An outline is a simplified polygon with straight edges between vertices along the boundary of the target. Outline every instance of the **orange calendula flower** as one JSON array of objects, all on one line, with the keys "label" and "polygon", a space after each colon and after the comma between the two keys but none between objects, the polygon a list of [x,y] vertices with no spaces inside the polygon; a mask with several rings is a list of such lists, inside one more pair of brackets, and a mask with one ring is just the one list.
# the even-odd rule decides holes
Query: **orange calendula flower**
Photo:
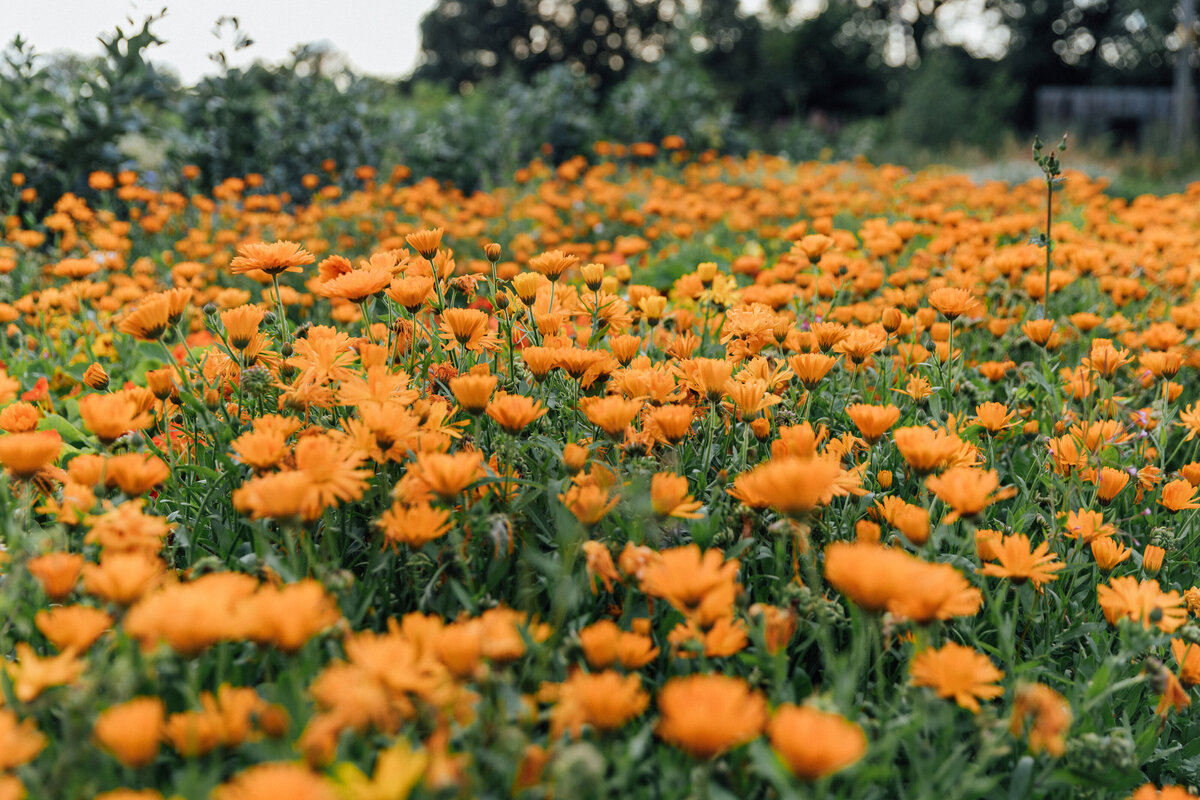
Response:
[{"label": "orange calendula flower", "polygon": [[661,518],[698,519],[704,516],[697,511],[702,507],[701,501],[694,500],[689,491],[687,479],[674,473],[658,472],[651,479],[651,504],[655,514]]},{"label": "orange calendula flower", "polygon": [[13,433],[0,436],[0,463],[11,476],[18,480],[29,480],[56,460],[62,448],[62,439],[56,431],[41,431],[37,432]]},{"label": "orange calendula flower", "polygon": [[499,348],[500,340],[490,329],[490,319],[487,314],[477,309],[467,308],[446,308],[439,317],[439,334],[448,347],[456,351],[461,348],[472,352],[491,351]]},{"label": "orange calendula flower", "polygon": [[846,406],[845,411],[867,442],[875,443],[896,423],[900,415],[900,409],[893,405],[880,406],[858,403]]},{"label": "orange calendula flower", "polygon": [[235,274],[243,274],[257,270],[261,270],[269,275],[274,276],[287,272],[302,272],[301,267],[314,262],[314,256],[297,243],[290,241],[279,241],[271,243],[250,242],[239,245],[238,254],[230,263],[230,270]]},{"label": "orange calendula flower", "polygon": [[162,337],[170,325],[170,301],[164,294],[156,294],[146,298],[134,309],[123,317],[116,327],[119,331],[142,341],[155,341]]},{"label": "orange calendula flower", "polygon": [[1033,548],[1026,534],[1015,534],[1010,536],[1004,536],[999,543],[994,544],[995,560],[1000,563],[990,563],[983,566],[981,573],[988,576],[1006,578],[1015,583],[1021,583],[1028,581],[1040,592],[1045,583],[1056,580],[1056,573],[1066,565],[1057,560],[1057,556],[1049,551],[1049,543],[1045,541]]},{"label": "orange calendula flower", "polygon": [[614,564],[611,553],[607,547],[600,542],[590,540],[583,543],[583,547],[589,579],[589,585],[595,594],[597,590],[596,579],[600,580],[606,591],[611,592],[615,583],[619,583],[621,579]]},{"label": "orange calendula flower", "polygon": [[938,649],[928,649],[914,655],[909,667],[913,685],[933,688],[940,697],[953,700],[960,706],[977,714],[980,709],[979,700],[992,699],[1003,695],[1003,688],[995,684],[1005,676],[987,656],[967,646],[951,642]]},{"label": "orange calendula flower", "polygon": [[78,653],[87,650],[113,623],[113,619],[103,610],[82,605],[57,606],[37,612],[35,623],[39,631],[56,647],[61,651],[71,650]]},{"label": "orange calendula flower", "polygon": [[438,453],[418,453],[414,470],[438,497],[447,502],[454,500],[469,486],[484,475],[482,454],[477,451],[460,451],[452,454]]},{"label": "orange calendula flower", "polygon": [[290,798],[294,800],[338,800],[339,796],[331,783],[325,778],[299,764],[287,763],[263,763],[249,768],[237,774],[229,781],[217,787],[213,793],[213,800],[259,800],[263,798]]},{"label": "orange calendula flower", "polygon": [[443,227],[418,231],[407,234],[406,241],[412,247],[424,258],[428,260],[432,260],[439,250],[444,232]]},{"label": "orange calendula flower", "polygon": [[1186,509],[1195,509],[1200,508],[1200,504],[1197,500],[1194,487],[1186,479],[1177,479],[1167,483],[1163,488],[1159,503],[1174,513]]},{"label": "orange calendula flower", "polygon": [[640,676],[635,675],[623,675],[611,670],[596,673],[577,672],[557,688],[558,701],[551,715],[551,736],[557,738],[565,730],[579,737],[585,724],[601,731],[617,730],[645,711],[649,704],[649,694],[642,689]]},{"label": "orange calendula flower", "polygon": [[837,362],[836,357],[826,355],[822,353],[805,353],[789,356],[788,361],[789,366],[803,386],[810,391],[814,390]]},{"label": "orange calendula flower", "polygon": [[110,707],[99,715],[94,726],[93,735],[99,745],[126,766],[137,768],[143,767],[154,761],[158,753],[163,733],[164,707],[162,700],[156,697],[139,697],[117,706]]},{"label": "orange calendula flower", "polygon": [[983,312],[982,304],[968,290],[952,287],[944,287],[935,290],[929,295],[930,304],[946,317],[951,320],[969,314],[975,317]]},{"label": "orange calendula flower", "polygon": [[926,486],[942,501],[954,509],[943,521],[950,523],[960,518],[974,518],[988,506],[1000,500],[1015,496],[1017,490],[1012,487],[998,491],[999,483],[998,473],[994,470],[982,470],[965,467],[956,467],[946,471],[940,475],[929,476],[926,480]]},{"label": "orange calendula flower", "polygon": [[144,429],[152,425],[153,419],[142,404],[129,393],[115,393],[106,395],[96,394],[86,395],[79,400],[78,407],[85,427],[94,434],[105,444],[109,444],[128,432]]},{"label": "orange calendula flower", "polygon": [[28,643],[21,642],[16,645],[17,661],[7,663],[5,667],[12,682],[14,696],[23,703],[31,702],[49,688],[74,683],[83,673],[86,664],[77,658],[77,654],[73,651],[69,650],[57,656],[39,657]]},{"label": "orange calendula flower", "polygon": [[391,545],[404,544],[418,548],[445,535],[451,529],[450,512],[444,509],[439,509],[425,503],[410,506],[396,503],[378,519],[378,525]]},{"label": "orange calendula flower", "polygon": [[895,445],[905,460],[913,470],[922,475],[931,473],[939,469],[952,457],[957,446],[956,438],[937,430],[922,426],[897,428],[891,435]]},{"label": "orange calendula flower", "polygon": [[644,403],[639,400],[628,400],[616,395],[611,395],[581,404],[581,408],[588,420],[598,427],[610,438],[618,437],[623,434],[626,428],[642,410]]},{"label": "orange calendula flower", "polygon": [[861,727],[839,715],[804,706],[784,704],[776,709],[767,728],[767,733],[772,747],[795,776],[803,780],[814,781],[844,769],[861,759],[867,750],[867,739]]},{"label": "orange calendula flower", "polygon": [[723,616],[727,616],[740,588],[736,578],[740,565],[737,559],[726,561],[721,550],[711,549],[702,553],[697,545],[692,544],[663,551],[654,562],[645,567],[641,576],[641,588],[646,594],[662,598],[686,616],[698,618],[708,625]]},{"label": "orange calendula flower", "polygon": [[770,507],[786,515],[800,517],[829,502],[835,496],[848,494],[848,487],[839,461],[827,457],[805,458],[786,457],[772,459],[737,477],[728,492],[746,505],[755,508]]},{"label": "orange calendula flower", "polygon": [[449,382],[449,387],[459,405],[470,414],[481,414],[487,406],[499,380],[496,376],[488,374],[467,374],[452,378]]},{"label": "orange calendula flower", "polygon": [[1181,639],[1172,639],[1171,646],[1172,654],[1179,667],[1181,680],[1184,685],[1189,686],[1200,684],[1200,645],[1189,643]]},{"label": "orange calendula flower", "polygon": [[1066,735],[1072,720],[1071,706],[1063,696],[1044,684],[1027,684],[1019,687],[1015,694],[1010,730],[1013,736],[1021,735],[1028,721],[1028,742],[1030,752],[1036,754],[1043,752],[1055,757],[1060,757],[1066,752]]},{"label": "orange calendula flower", "polygon": [[1103,571],[1108,571],[1132,557],[1132,551],[1114,538],[1105,536],[1096,538],[1092,541],[1090,547],[1099,568]]},{"label": "orange calendula flower", "polygon": [[1016,424],[1013,420],[1014,412],[1010,411],[1004,403],[986,402],[976,406],[976,415],[975,422],[990,434],[995,435],[999,434]]},{"label": "orange calendula flower", "polygon": [[655,732],[659,737],[699,759],[709,759],[758,737],[767,723],[766,699],[741,679],[722,675],[694,675],[669,679],[659,693],[657,700],[661,716]]},{"label": "orange calendula flower", "polygon": [[543,275],[551,281],[557,281],[565,271],[579,262],[578,257],[565,253],[560,250],[552,250],[530,259],[528,263],[529,268]]},{"label": "orange calendula flower", "polygon": [[1177,591],[1162,592],[1157,581],[1153,579],[1139,582],[1135,577],[1117,577],[1108,584],[1097,587],[1098,601],[1108,622],[1114,625],[1122,618],[1141,623],[1147,630],[1152,625],[1167,633],[1172,633],[1187,621],[1187,613],[1183,600]]},{"label": "orange calendula flower", "polygon": [[0,769],[9,770],[32,761],[47,744],[46,738],[38,729],[36,722],[32,718],[20,721],[14,711],[4,710],[0,712]]},{"label": "orange calendula flower", "polygon": [[1102,467],[1093,475],[1093,481],[1096,486],[1097,499],[1103,504],[1107,505],[1123,490],[1130,480],[1130,473],[1111,467]]},{"label": "orange calendula flower", "polygon": [[489,402],[486,408],[487,415],[499,425],[502,430],[513,435],[518,435],[530,424],[546,415],[547,411],[540,402],[526,396],[499,393]]},{"label": "orange calendula flower", "polygon": [[563,493],[559,495],[559,499],[577,519],[582,524],[587,528],[596,525],[617,503],[620,497],[612,496],[607,488],[592,484],[584,485],[574,484]]}]

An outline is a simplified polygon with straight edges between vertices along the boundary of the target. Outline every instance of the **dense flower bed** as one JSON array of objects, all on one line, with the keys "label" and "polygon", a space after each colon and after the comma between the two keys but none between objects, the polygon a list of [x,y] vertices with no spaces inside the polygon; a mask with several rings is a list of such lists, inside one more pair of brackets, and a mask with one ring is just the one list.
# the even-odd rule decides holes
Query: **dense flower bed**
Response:
[{"label": "dense flower bed", "polygon": [[1200,212],[1195,195],[1114,200],[1100,183],[1069,173],[1047,221],[1046,183],[975,185],[960,175],[882,167],[691,156],[672,139],[521,170],[508,188],[469,196],[395,168],[387,177],[359,167],[360,190],[344,194],[316,174],[304,178],[316,201],[298,207],[253,176],[224,182],[211,197],[149,191],[131,174],[90,176],[99,204],[65,195],[44,220],[10,209],[0,254],[0,464],[4,465],[0,797],[204,798],[607,797],[1183,797],[1200,779],[1200,728],[1188,707],[1200,675],[1196,546]]}]

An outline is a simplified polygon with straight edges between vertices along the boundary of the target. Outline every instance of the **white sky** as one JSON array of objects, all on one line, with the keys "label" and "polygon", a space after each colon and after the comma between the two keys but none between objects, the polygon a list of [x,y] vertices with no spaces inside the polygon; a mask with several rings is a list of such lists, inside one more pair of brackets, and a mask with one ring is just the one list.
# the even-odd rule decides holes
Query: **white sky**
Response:
[{"label": "white sky", "polygon": [[18,32],[40,52],[73,51],[89,55],[102,52],[96,35],[111,32],[118,24],[127,31],[126,18],[133,17],[140,31],[142,19],[167,7],[167,16],[151,28],[167,44],[148,50],[148,57],[157,64],[173,68],[187,84],[215,70],[207,55],[221,48],[223,43],[211,33],[220,16],[237,16],[243,29],[255,42],[253,46],[239,52],[232,62],[240,66],[257,59],[272,63],[283,61],[296,44],[326,41],[345,56],[357,71],[382,76],[403,76],[413,70],[419,50],[419,21],[436,0],[0,0],[0,47],[6,46]]}]

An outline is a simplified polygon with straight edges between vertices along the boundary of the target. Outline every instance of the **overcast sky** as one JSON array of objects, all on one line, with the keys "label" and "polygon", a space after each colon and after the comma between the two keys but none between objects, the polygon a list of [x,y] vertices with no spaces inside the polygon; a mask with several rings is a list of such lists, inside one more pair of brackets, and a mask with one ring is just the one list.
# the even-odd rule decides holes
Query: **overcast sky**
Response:
[{"label": "overcast sky", "polygon": [[172,67],[187,84],[214,69],[207,55],[221,48],[221,43],[211,32],[220,16],[237,16],[243,30],[256,42],[232,60],[239,65],[258,59],[270,62],[283,61],[296,44],[326,41],[346,56],[356,70],[382,76],[402,76],[413,70],[419,49],[419,21],[436,0],[0,0],[0,46],[7,45],[18,32],[43,53],[65,50],[89,54],[102,52],[96,35],[111,31],[131,16],[137,23],[166,7],[168,15],[151,29],[167,44],[149,50],[151,61]]}]

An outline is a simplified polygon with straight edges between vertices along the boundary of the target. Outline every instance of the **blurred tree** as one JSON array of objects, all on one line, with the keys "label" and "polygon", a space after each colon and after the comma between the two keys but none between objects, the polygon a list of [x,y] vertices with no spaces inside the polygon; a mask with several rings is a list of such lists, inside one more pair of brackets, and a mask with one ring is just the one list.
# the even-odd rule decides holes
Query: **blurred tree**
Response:
[{"label": "blurred tree", "polygon": [[672,22],[677,10],[676,0],[441,0],[421,21],[421,63],[413,77],[417,80],[429,80],[462,90],[486,78],[511,72],[526,80],[553,64],[565,63],[576,76],[587,78],[593,88],[606,88],[618,83],[625,69],[639,62],[651,63],[660,59],[672,44],[677,32]]}]

